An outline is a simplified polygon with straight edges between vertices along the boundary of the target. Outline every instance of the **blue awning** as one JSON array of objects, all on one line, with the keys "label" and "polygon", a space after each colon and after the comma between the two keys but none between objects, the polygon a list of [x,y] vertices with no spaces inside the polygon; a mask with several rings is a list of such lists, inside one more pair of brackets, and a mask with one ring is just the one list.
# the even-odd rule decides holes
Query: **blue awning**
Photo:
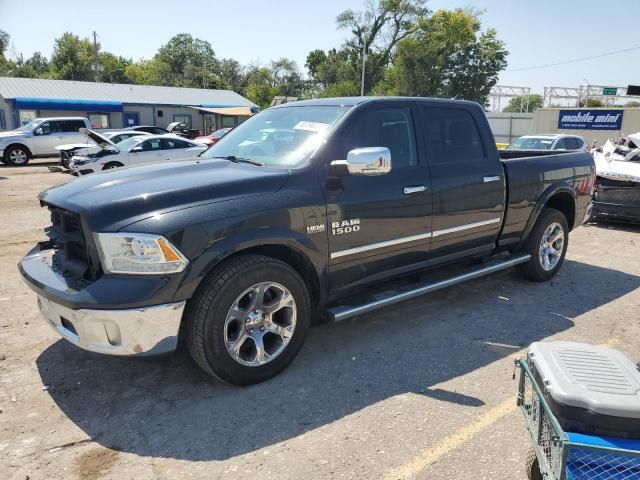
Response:
[{"label": "blue awning", "polygon": [[85,100],[73,99],[39,98],[29,97],[15,97],[16,109],[43,110],[75,111],[92,112],[123,112],[123,103],[118,101]]}]

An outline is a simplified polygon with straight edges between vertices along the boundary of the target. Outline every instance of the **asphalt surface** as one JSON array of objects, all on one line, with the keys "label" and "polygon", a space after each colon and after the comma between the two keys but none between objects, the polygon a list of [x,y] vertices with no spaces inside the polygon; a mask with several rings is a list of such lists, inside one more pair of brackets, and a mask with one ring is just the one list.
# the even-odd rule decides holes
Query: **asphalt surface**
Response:
[{"label": "asphalt surface", "polygon": [[110,358],[82,351],[63,341],[41,320],[33,294],[20,279],[15,263],[43,236],[41,229],[49,223],[47,212],[39,207],[36,193],[70,177],[48,171],[41,161],[23,168],[0,167],[0,386],[0,477],[11,479],[327,479],[420,479],[439,480],[524,479],[524,461],[529,442],[522,417],[515,407],[514,361],[532,341],[562,339],[616,346],[637,362],[640,356],[640,229],[617,225],[586,225],[572,233],[566,262],[558,277],[545,284],[533,284],[508,271],[464,284],[342,323],[314,327],[298,358],[288,370],[269,382],[246,388],[224,386],[202,373],[184,351],[160,358],[141,359]]}]

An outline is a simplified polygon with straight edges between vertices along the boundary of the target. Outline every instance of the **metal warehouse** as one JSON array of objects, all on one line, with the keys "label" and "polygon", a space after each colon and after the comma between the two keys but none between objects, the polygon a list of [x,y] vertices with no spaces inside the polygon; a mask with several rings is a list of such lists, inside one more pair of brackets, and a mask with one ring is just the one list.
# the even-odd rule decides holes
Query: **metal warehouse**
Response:
[{"label": "metal warehouse", "polygon": [[38,117],[69,116],[87,116],[94,128],[120,128],[141,125],[152,125],[165,127],[172,122],[184,122],[190,128],[209,133],[219,128],[232,127],[257,111],[257,107],[249,100],[233,91],[204,89],[57,80],[0,77],[0,130],[11,130]]}]

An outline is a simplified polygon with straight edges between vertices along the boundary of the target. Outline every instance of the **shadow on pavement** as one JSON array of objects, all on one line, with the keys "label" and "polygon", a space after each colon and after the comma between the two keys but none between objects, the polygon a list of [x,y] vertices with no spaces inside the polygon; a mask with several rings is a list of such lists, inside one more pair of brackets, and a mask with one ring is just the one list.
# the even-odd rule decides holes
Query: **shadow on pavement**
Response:
[{"label": "shadow on pavement", "polygon": [[41,354],[37,361],[39,372],[53,399],[64,413],[91,438],[105,447],[147,456],[194,460],[223,460],[293,438],[396,395],[410,392],[473,407],[482,406],[483,400],[430,387],[503,359],[516,349],[571,328],[575,317],[615,300],[640,286],[640,277],[568,260],[560,274],[550,282],[538,284],[521,280],[515,272],[506,272],[438,292],[349,322],[322,325],[312,330],[300,355],[290,368],[269,382],[245,388],[229,387],[209,378],[197,368],[185,352],[163,358],[141,359],[112,358],[84,352],[63,341],[58,341]]}]

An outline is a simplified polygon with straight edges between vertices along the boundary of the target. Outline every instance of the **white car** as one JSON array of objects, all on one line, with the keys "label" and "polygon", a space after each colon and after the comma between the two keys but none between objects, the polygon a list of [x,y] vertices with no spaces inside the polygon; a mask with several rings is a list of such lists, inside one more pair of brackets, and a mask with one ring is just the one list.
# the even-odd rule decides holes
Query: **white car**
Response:
[{"label": "white car", "polygon": [[587,144],[582,137],[574,135],[560,134],[539,134],[537,135],[528,135],[520,137],[507,146],[505,150],[563,150],[579,152],[583,152],[587,151]]},{"label": "white car", "polygon": [[57,155],[55,147],[59,145],[79,142],[85,139],[79,129],[90,127],[89,119],[79,117],[53,117],[51,118],[38,118],[12,131],[0,133],[0,161],[13,166],[22,166],[27,165],[30,159],[35,157]]},{"label": "white car", "polygon": [[79,176],[119,167],[131,166],[197,157],[207,146],[171,134],[135,136],[121,142],[116,145],[102,135],[92,130],[84,130],[85,135],[96,143],[101,148],[99,152],[82,156],[74,156],[69,163],[72,173]]},{"label": "white car", "polygon": [[[68,169],[69,166],[69,162],[73,156],[83,156],[99,152],[102,148],[93,141],[91,140],[82,143],[64,144],[54,148],[60,153],[60,164]],[[113,143],[116,144],[132,137],[150,135],[149,133],[141,131],[127,130],[115,130],[113,131],[101,132],[100,135],[108,139]]]}]

